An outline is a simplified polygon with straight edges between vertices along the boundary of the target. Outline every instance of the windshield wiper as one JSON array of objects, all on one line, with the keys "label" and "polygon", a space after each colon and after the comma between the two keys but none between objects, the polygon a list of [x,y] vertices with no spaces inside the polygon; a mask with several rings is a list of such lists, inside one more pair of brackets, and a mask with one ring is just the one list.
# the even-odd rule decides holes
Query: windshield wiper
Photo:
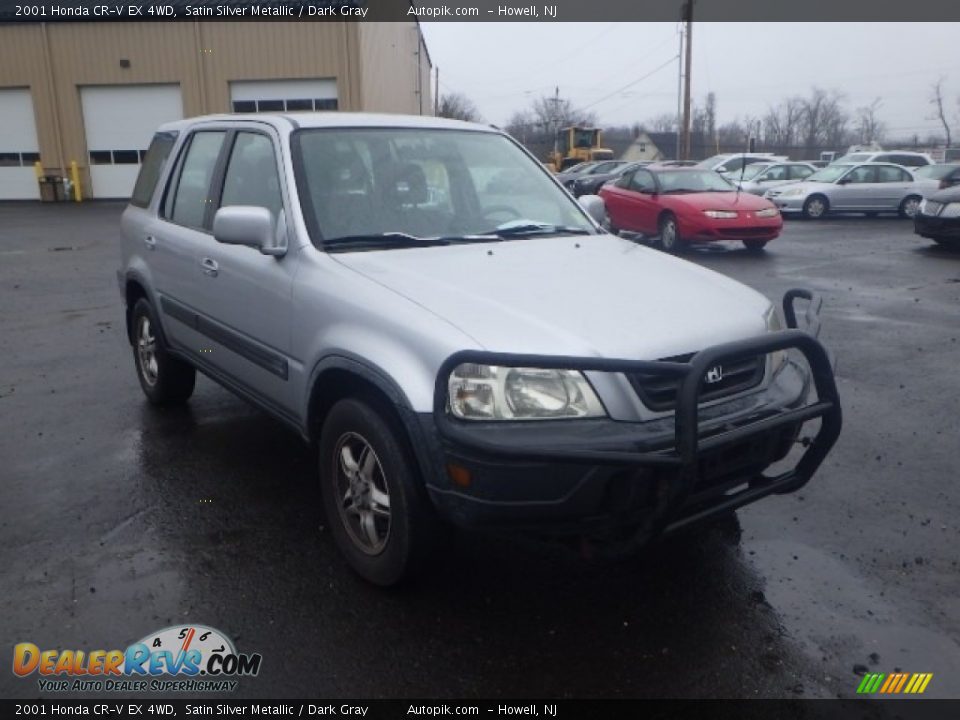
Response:
[{"label": "windshield wiper", "polygon": [[584,235],[593,234],[587,229],[544,223],[527,223],[492,230],[488,232],[502,238],[519,237],[536,235],[559,234]]},{"label": "windshield wiper", "polygon": [[387,232],[364,235],[355,235],[345,236],[324,240],[322,244],[324,248],[335,252],[344,251],[370,249],[399,249],[415,247],[443,246],[460,243],[489,242],[497,242],[503,240],[498,235],[490,234],[421,237],[401,232]]}]

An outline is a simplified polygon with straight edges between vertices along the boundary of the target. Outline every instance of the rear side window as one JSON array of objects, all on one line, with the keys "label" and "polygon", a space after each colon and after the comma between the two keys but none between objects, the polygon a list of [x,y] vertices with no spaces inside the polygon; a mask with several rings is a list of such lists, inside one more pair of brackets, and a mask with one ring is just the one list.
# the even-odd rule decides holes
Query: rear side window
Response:
[{"label": "rear side window", "polygon": [[226,131],[201,131],[193,134],[182,163],[174,192],[168,192],[165,216],[173,222],[187,227],[202,228],[210,199],[211,182],[220,154]]},{"label": "rear side window", "polygon": [[814,172],[811,168],[800,165],[790,166],[790,179],[796,180],[799,179],[804,179]]},{"label": "rear side window", "polygon": [[134,187],[130,203],[139,207],[147,207],[151,199],[163,169],[175,142],[177,134],[169,132],[155,134],[148,149]]}]

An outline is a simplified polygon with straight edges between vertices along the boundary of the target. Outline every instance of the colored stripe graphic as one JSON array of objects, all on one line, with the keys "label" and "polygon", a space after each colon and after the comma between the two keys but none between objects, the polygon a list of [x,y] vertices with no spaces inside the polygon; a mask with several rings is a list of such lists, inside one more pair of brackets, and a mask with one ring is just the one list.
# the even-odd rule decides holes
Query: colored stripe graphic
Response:
[{"label": "colored stripe graphic", "polygon": [[857,694],[872,694],[876,693],[885,694],[923,694],[933,677],[933,673],[905,673],[897,672],[888,675],[883,673],[869,673],[865,674],[856,690]]}]

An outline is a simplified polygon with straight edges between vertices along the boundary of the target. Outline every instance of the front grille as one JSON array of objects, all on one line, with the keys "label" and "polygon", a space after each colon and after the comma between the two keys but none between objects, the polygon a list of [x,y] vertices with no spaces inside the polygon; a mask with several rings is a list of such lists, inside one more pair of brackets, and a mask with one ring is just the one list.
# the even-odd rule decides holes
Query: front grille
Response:
[{"label": "front grille", "polygon": [[[709,371],[708,375],[719,368],[720,379],[709,383],[706,377],[701,380],[700,391],[700,402],[711,401],[742,392],[757,386],[762,380],[765,367],[765,355],[724,360]],[[676,405],[676,398],[680,383],[679,379],[638,373],[627,374],[628,380],[645,406],[654,411],[673,411]],[[662,359],[671,362],[688,362],[692,354]]]},{"label": "front grille", "polygon": [[927,200],[924,205],[922,214],[932,216],[936,216],[940,211],[942,207],[941,203],[935,201]]},{"label": "front grille", "polygon": [[719,235],[731,237],[736,239],[756,237],[765,237],[770,235],[775,229],[771,227],[721,227],[716,230]]}]

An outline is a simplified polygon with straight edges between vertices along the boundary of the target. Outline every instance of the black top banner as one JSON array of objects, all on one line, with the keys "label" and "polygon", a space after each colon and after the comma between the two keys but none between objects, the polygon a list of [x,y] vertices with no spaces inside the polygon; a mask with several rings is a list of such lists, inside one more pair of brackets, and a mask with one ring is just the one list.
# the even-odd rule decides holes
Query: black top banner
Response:
[{"label": "black top banner", "polygon": [[[170,2],[134,0],[0,0],[0,22],[141,21],[195,20],[218,21],[261,21],[270,20],[399,22],[415,19],[420,21],[489,22],[671,22],[680,20],[684,13],[685,0],[552,0],[545,3],[526,3],[522,0],[475,0],[464,2],[392,0],[174,0]],[[774,21],[839,22],[960,21],[960,4],[954,0],[914,0],[909,3],[879,2],[875,0],[693,0],[693,17],[695,21],[718,22],[765,22]]]},{"label": "black top banner", "polygon": [[0,714],[5,718],[63,718],[67,717],[132,718],[143,720],[162,718],[230,717],[307,718],[314,720],[330,718],[351,718],[357,720],[409,720],[417,718],[457,718],[563,720],[890,720],[952,720],[960,716],[960,700],[700,700],[459,700],[437,699],[373,700],[227,700],[202,697],[152,700],[106,697],[95,700],[0,700]]}]

